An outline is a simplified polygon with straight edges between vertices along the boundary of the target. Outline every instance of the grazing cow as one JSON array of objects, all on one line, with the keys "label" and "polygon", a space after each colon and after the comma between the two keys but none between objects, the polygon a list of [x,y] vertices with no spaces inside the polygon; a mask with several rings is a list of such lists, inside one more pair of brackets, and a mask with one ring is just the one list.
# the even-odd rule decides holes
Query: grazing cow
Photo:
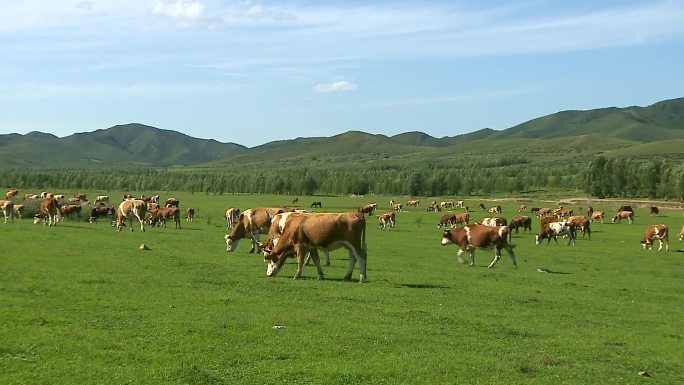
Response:
[{"label": "grazing cow", "polygon": [[14,214],[17,218],[21,219],[24,213],[25,206],[23,205],[25,204],[14,204],[13,206]]},{"label": "grazing cow", "polygon": [[310,206],[311,208],[315,207],[322,208],[322,203],[319,201],[316,201],[312,202]]},{"label": "grazing cow", "polygon": [[81,216],[82,207],[83,206],[79,205],[69,204],[71,205],[65,205],[60,207],[61,215],[66,218],[73,219],[75,218],[73,217],[80,218]]},{"label": "grazing cow", "polygon": [[80,204],[81,202],[82,201],[78,198],[74,197],[71,197],[67,199],[67,202],[70,204]]},{"label": "grazing cow", "polygon": [[18,194],[18,190],[14,189],[10,189],[6,194],[6,198],[7,200],[11,200]]},{"label": "grazing cow", "polygon": [[591,238],[591,234],[590,223],[589,219],[583,216],[572,216],[567,219],[571,223],[575,226],[576,230],[578,229],[582,231],[582,238],[584,238],[586,233],[588,236],[588,238]]},{"label": "grazing cow", "polygon": [[391,206],[393,210],[397,212],[401,212],[402,210],[403,205],[400,202],[399,204],[395,204],[392,206]]},{"label": "grazing cow", "polygon": [[502,209],[500,205],[495,205],[497,206],[491,207],[488,211],[491,213],[501,213],[502,211]]},{"label": "grazing cow", "polygon": [[238,219],[230,234],[224,236],[228,253],[235,251],[240,240],[244,238],[250,238],[252,246],[249,253],[254,253],[259,247],[259,234],[263,234],[267,233],[271,225],[272,219],[278,214],[285,212],[282,208],[257,208],[246,210],[240,214]]},{"label": "grazing cow", "polygon": [[605,212],[603,211],[593,211],[593,208],[592,211],[590,215],[590,219],[592,222],[595,221],[600,220],[602,224],[603,223],[604,223]]},{"label": "grazing cow", "polygon": [[174,207],[178,208],[179,206],[179,200],[175,198],[171,197],[172,198],[168,198],[165,203],[165,207]]},{"label": "grazing cow", "polygon": [[464,208],[465,206],[465,202],[462,200],[458,200],[455,205],[455,207],[460,208]]},{"label": "grazing cow", "polygon": [[669,251],[669,241],[668,236],[669,230],[667,226],[663,224],[656,225],[651,225],[647,226],[644,230],[644,234],[643,239],[641,242],[644,250],[651,250],[653,245],[654,239],[658,239],[660,243],[658,251],[662,251],[663,245],[665,245],[665,251]]},{"label": "grazing cow", "polygon": [[535,241],[536,245],[540,245],[543,239],[547,239],[547,245],[549,244],[551,239],[555,240],[556,244],[558,244],[557,237],[567,235],[569,238],[568,246],[569,244],[575,245],[576,235],[576,230],[574,224],[567,221],[562,221],[556,222],[549,223],[541,229],[540,233],[535,237]]},{"label": "grazing cow", "polygon": [[146,212],[146,205],[144,201],[135,199],[128,199],[121,202],[116,213],[116,217],[115,226],[117,231],[121,231],[127,218],[131,223],[131,231],[134,231],[133,226],[133,218],[136,218],[140,223],[140,231],[145,232],[144,224],[144,220]]},{"label": "grazing cow", "polygon": [[[266,249],[270,250],[277,244],[283,231],[289,220],[288,219],[290,216],[305,215],[311,214],[311,212],[285,212],[276,215],[273,219],[268,232],[267,241],[259,244],[262,250]],[[326,258],[326,266],[330,266],[330,262],[329,251],[326,249],[322,249]],[[305,265],[309,265],[311,259],[311,255],[309,252],[306,258]],[[264,257],[268,257],[268,253],[264,251]]]},{"label": "grazing cow", "polygon": [[452,209],[454,205],[455,204],[451,201],[444,201],[440,202],[440,207],[444,209]]},{"label": "grazing cow", "polygon": [[485,211],[487,210],[487,209],[484,204],[480,203],[479,205],[479,209],[480,208]]},{"label": "grazing cow", "polygon": [[176,207],[162,207],[148,213],[152,215],[145,218],[151,220],[150,226],[156,224],[158,228],[160,226],[166,228],[166,221],[169,219],[173,219],[176,229],[181,229],[180,214],[180,209]]},{"label": "grazing cow", "polygon": [[96,222],[99,217],[109,216],[111,222],[114,220],[114,214],[116,211],[115,207],[111,206],[107,207],[108,206],[98,206],[92,208],[88,219],[89,223]]},{"label": "grazing cow", "polygon": [[225,218],[226,220],[228,229],[232,229],[234,226],[240,215],[240,209],[238,208],[228,208],[225,213],[224,219]]},{"label": "grazing cow", "polygon": [[411,207],[415,207],[419,206],[419,200],[408,200],[407,203],[407,205]]},{"label": "grazing cow", "polygon": [[357,210],[357,212],[365,214],[368,214],[369,218],[373,213],[376,208],[377,208],[377,204],[375,203],[370,203],[372,204],[367,204],[363,206],[360,206]]},{"label": "grazing cow", "polygon": [[532,228],[531,227],[532,220],[531,217],[527,216],[517,216],[513,217],[510,223],[509,227],[511,230],[515,229],[516,235],[519,231],[519,228],[523,228],[523,234],[527,229],[531,233]]},{"label": "grazing cow", "polygon": [[540,219],[543,217],[547,217],[551,215],[551,209],[549,208],[539,208],[539,210],[537,210],[537,218]]},{"label": "grazing cow", "polygon": [[367,280],[366,269],[367,249],[365,240],[366,226],[365,216],[362,212],[337,214],[329,213],[317,213],[305,215],[292,215],[287,222],[277,243],[271,248],[263,244],[265,253],[264,261],[268,262],[267,276],[275,276],[281,268],[288,257],[296,255],[298,267],[294,279],[301,277],[302,269],[306,253],[309,252],[316,265],[319,279],[323,279],[323,275],[318,254],[318,248],[333,250],[342,247],[349,249],[349,267],[344,279],[350,280],[357,260],[359,264],[359,282],[363,284]]},{"label": "grazing cow", "polygon": [[448,213],[446,213],[441,217],[437,226],[439,229],[443,226],[446,228],[452,228],[456,226],[456,214]]},{"label": "grazing cow", "polygon": [[522,205],[520,205],[518,212],[524,212],[527,208],[528,207],[524,204]]},{"label": "grazing cow", "polygon": [[553,212],[554,216],[559,219],[565,219],[570,217],[574,215],[574,211],[570,209],[566,209],[560,208],[559,209],[555,209]]},{"label": "grazing cow", "polygon": [[38,213],[34,216],[34,224],[38,224],[43,219],[46,226],[55,226],[60,219],[60,208],[59,204],[55,198],[51,197],[46,197],[41,203]]},{"label": "grazing cow", "polygon": [[541,208],[537,207],[532,207],[531,209],[530,207],[530,212],[536,216],[538,217],[538,213]]},{"label": "grazing cow", "polygon": [[658,207],[654,206],[651,206],[650,209],[650,214],[651,216],[655,215],[659,215],[659,211]]},{"label": "grazing cow", "polygon": [[393,228],[395,225],[395,213],[393,212],[388,212],[390,213],[385,213],[377,216],[379,224],[379,226],[381,230],[385,230],[387,228]]},{"label": "grazing cow", "polygon": [[2,200],[4,201],[0,201],[0,209],[2,210],[4,217],[4,223],[6,224],[8,221],[8,219],[13,222],[14,220],[14,205],[12,200]]},{"label": "grazing cow", "polygon": [[505,226],[507,225],[507,221],[505,218],[499,217],[487,217],[482,220],[480,224],[486,226],[494,227]]},{"label": "grazing cow", "polygon": [[100,195],[96,197],[95,202],[96,206],[99,203],[104,204],[109,202],[109,196],[107,195]]},{"label": "grazing cow", "polygon": [[129,194],[123,194],[122,197],[122,201],[124,201],[130,199],[134,199],[133,195]]},{"label": "grazing cow", "polygon": [[194,218],[195,210],[194,208],[187,208],[186,211],[186,215],[185,217],[187,222],[192,222]]},{"label": "grazing cow", "polygon": [[681,231],[680,229],[679,237],[679,241],[683,241],[684,239],[684,226],[683,224]]},{"label": "grazing cow", "polygon": [[441,212],[442,209],[441,208],[438,204],[433,204],[428,207],[427,207],[426,211],[429,212],[433,212],[431,211],[437,212]]},{"label": "grazing cow", "polygon": [[629,224],[633,223],[634,212],[632,211],[620,211],[616,213],[616,214],[612,219],[612,223],[621,222],[622,219],[627,219]]},{"label": "grazing cow", "polygon": [[511,230],[506,226],[492,227],[475,224],[449,230],[445,230],[441,242],[443,246],[454,244],[459,247],[457,254],[459,262],[465,263],[461,253],[468,251],[470,258],[470,265],[475,267],[475,261],[474,252],[476,248],[484,249],[494,247],[494,258],[488,266],[488,269],[492,267],[498,262],[501,257],[501,250],[505,249],[512,260],[514,267],[517,267],[515,256],[511,242]]}]

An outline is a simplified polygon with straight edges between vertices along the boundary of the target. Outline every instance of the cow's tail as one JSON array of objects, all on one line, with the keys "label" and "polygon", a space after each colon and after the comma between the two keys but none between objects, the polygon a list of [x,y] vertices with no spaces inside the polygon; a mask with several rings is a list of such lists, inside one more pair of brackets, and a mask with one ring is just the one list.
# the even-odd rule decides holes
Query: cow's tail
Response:
[{"label": "cow's tail", "polygon": [[516,246],[513,244],[512,243],[512,231],[509,226],[508,229],[506,236],[506,241],[510,248],[512,249]]}]

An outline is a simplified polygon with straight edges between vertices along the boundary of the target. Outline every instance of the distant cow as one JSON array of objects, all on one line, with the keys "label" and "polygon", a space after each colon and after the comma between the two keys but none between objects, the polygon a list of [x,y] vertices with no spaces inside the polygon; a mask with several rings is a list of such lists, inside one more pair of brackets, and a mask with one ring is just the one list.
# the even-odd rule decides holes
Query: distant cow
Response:
[{"label": "distant cow", "polygon": [[401,212],[402,211],[402,207],[403,207],[401,203],[397,204],[392,205],[392,209],[397,212]]},{"label": "distant cow", "polygon": [[[669,230],[667,226],[663,224],[656,225],[651,225],[647,226],[644,230],[644,234],[643,239],[641,242],[644,250],[652,249],[654,239],[658,239],[660,243],[658,251],[662,251],[663,245],[665,245],[665,251],[669,251],[669,243],[668,236]],[[681,239],[681,233],[680,235],[680,241]],[[684,231],[684,226],[682,230]]]},{"label": "distant cow", "polygon": [[69,205],[65,205],[60,208],[62,216],[70,219],[79,218],[81,217],[81,213],[82,207],[81,205],[77,205],[71,204]]},{"label": "distant cow", "polygon": [[192,222],[194,218],[195,210],[194,208],[187,208],[186,211],[186,215],[185,217],[187,222]]},{"label": "distant cow", "polygon": [[116,211],[116,208],[112,206],[98,206],[92,208],[88,220],[91,223],[96,222],[99,217],[109,216],[111,222],[114,220],[114,215]]},{"label": "distant cow", "polygon": [[408,206],[413,207],[417,207],[419,204],[419,200],[408,200],[407,203]]},{"label": "distant cow", "polygon": [[491,213],[501,213],[502,211],[502,209],[500,205],[495,205],[497,206],[491,207],[488,211]]},{"label": "distant cow", "polygon": [[462,200],[458,200],[455,205],[455,207],[460,208],[465,208],[465,202]]},{"label": "distant cow", "polygon": [[501,217],[488,217],[483,219],[481,222],[482,225],[487,226],[492,226],[496,227],[501,226],[505,226],[507,225],[507,221],[505,218]]},{"label": "distant cow", "polygon": [[315,207],[322,208],[322,203],[319,201],[316,201],[312,202],[310,206],[311,208]]},{"label": "distant cow", "polygon": [[542,228],[540,232],[535,238],[535,244],[540,245],[543,239],[547,239],[547,246],[552,238],[558,245],[557,237],[560,236],[567,235],[569,239],[568,245],[575,245],[576,233],[575,226],[571,223],[567,221],[563,221],[559,222],[554,222],[550,223]]},{"label": "distant cow", "polygon": [[387,228],[393,228],[395,225],[395,213],[393,212],[388,212],[390,213],[385,213],[377,216],[380,229],[384,230]]},{"label": "distant cow", "polygon": [[532,221],[531,217],[527,216],[516,216],[512,218],[512,219],[509,225],[510,230],[515,230],[516,234],[519,232],[519,228],[523,228],[523,234],[527,229],[531,234],[532,227],[531,225]]},{"label": "distant cow", "polygon": [[240,213],[240,209],[238,208],[230,208],[226,210],[224,217],[226,220],[228,229],[232,229],[234,226],[239,217]]},{"label": "distant cow", "polygon": [[474,252],[476,248],[494,248],[494,258],[488,266],[490,269],[500,260],[502,249],[506,250],[512,260],[514,267],[517,267],[515,256],[511,242],[511,231],[507,226],[493,227],[474,224],[462,227],[444,231],[441,243],[443,246],[454,244],[459,247],[457,254],[459,262],[465,263],[461,253],[468,252],[471,260],[470,265],[475,266]]},{"label": "distant cow", "polygon": [[174,207],[178,208],[179,206],[179,200],[175,198],[171,197],[172,198],[168,198],[165,203],[165,207]]},{"label": "distant cow", "polygon": [[299,201],[298,197],[295,197],[294,199],[293,197],[292,204],[295,205],[299,203]]},{"label": "distant cow", "polygon": [[104,204],[108,202],[109,202],[109,196],[107,195],[98,195],[95,200],[95,204],[102,203],[100,204]]},{"label": "distant cow", "polygon": [[518,212],[524,212],[527,208],[528,207],[524,204],[522,205],[520,205]]},{"label": "distant cow", "polygon": [[25,208],[24,204],[14,204],[13,206],[14,214],[17,218],[21,219],[24,213]]},{"label": "distant cow", "polygon": [[485,211],[487,210],[487,209],[484,204],[480,203],[479,205],[479,209],[480,208]]},{"label": "distant cow", "polygon": [[73,198],[75,198],[79,200],[80,201],[87,201],[87,197],[86,194],[80,193],[75,193],[73,196]]},{"label": "distant cow", "polygon": [[323,278],[318,252],[319,248],[332,250],[342,247],[348,248],[350,261],[344,280],[350,280],[357,260],[359,264],[359,282],[363,284],[367,280],[366,269],[367,250],[365,238],[366,227],[365,216],[361,211],[356,213],[326,214],[319,213],[304,215],[291,215],[281,234],[278,242],[271,248],[266,244],[262,244],[265,253],[264,260],[268,263],[267,276],[275,276],[282,267],[286,259],[291,256],[297,256],[297,271],[294,277],[296,279],[301,276],[303,264],[306,253],[310,253],[317,267],[319,280]]},{"label": "distant cow", "polygon": [[550,208],[539,208],[539,210],[537,210],[537,216],[540,220],[542,217],[546,217],[551,215],[552,213]]},{"label": "distant cow", "polygon": [[372,204],[367,204],[363,206],[360,206],[357,210],[357,212],[361,213],[366,214],[370,217],[373,213],[376,208],[377,208],[377,204],[375,203],[370,203]]},{"label": "distant cow", "polygon": [[119,204],[116,216],[115,226],[117,231],[120,231],[124,225],[126,220],[129,219],[131,224],[131,231],[134,231],[133,226],[133,218],[136,218],[140,224],[140,231],[145,232],[144,224],[144,220],[146,212],[146,205],[144,201],[135,199],[128,199],[123,201]]},{"label": "distant cow", "polygon": [[659,211],[658,207],[654,206],[650,206],[650,214],[651,216],[655,215],[659,215]]},{"label": "distant cow", "polygon": [[632,211],[624,211],[624,210],[616,213],[612,220],[612,223],[618,223],[623,219],[627,219],[629,224],[633,223],[634,212]]},{"label": "distant cow", "polygon": [[152,225],[156,224],[158,228],[160,226],[166,228],[166,221],[170,219],[174,221],[176,229],[181,229],[180,214],[180,209],[176,207],[162,207],[150,212],[151,216]]}]

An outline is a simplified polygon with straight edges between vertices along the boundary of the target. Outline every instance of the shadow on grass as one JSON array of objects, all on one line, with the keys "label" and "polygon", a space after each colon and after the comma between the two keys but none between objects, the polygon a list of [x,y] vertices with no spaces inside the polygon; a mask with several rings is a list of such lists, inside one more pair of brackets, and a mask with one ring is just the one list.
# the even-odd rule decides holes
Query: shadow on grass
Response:
[{"label": "shadow on grass", "polygon": [[449,288],[448,286],[429,284],[395,284],[396,287],[401,287],[415,289],[445,289]]}]

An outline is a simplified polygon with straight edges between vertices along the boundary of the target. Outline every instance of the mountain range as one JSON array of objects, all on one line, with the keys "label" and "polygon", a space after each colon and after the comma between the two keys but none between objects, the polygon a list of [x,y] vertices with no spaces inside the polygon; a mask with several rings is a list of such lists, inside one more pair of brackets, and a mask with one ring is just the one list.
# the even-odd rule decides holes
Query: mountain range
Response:
[{"label": "mountain range", "polygon": [[58,167],[76,168],[101,167],[239,167],[250,165],[271,165],[275,162],[287,161],[290,166],[300,164],[307,167],[359,164],[382,166],[386,164],[426,164],[457,161],[461,157],[501,158],[518,157],[529,163],[556,161],[569,158],[580,159],[589,155],[644,157],[656,155],[684,158],[684,98],[660,101],[648,107],[606,108],[583,111],[564,111],[534,119],[507,129],[499,131],[487,128],[461,135],[436,138],[421,132],[409,132],[391,136],[352,131],[330,137],[302,138],[272,142],[250,148],[234,143],[224,143],[209,139],[199,139],[177,132],[135,123],[114,126],[110,128],[75,134],[61,138],[48,133],[8,134],[0,135],[0,167],[46,169]]}]

